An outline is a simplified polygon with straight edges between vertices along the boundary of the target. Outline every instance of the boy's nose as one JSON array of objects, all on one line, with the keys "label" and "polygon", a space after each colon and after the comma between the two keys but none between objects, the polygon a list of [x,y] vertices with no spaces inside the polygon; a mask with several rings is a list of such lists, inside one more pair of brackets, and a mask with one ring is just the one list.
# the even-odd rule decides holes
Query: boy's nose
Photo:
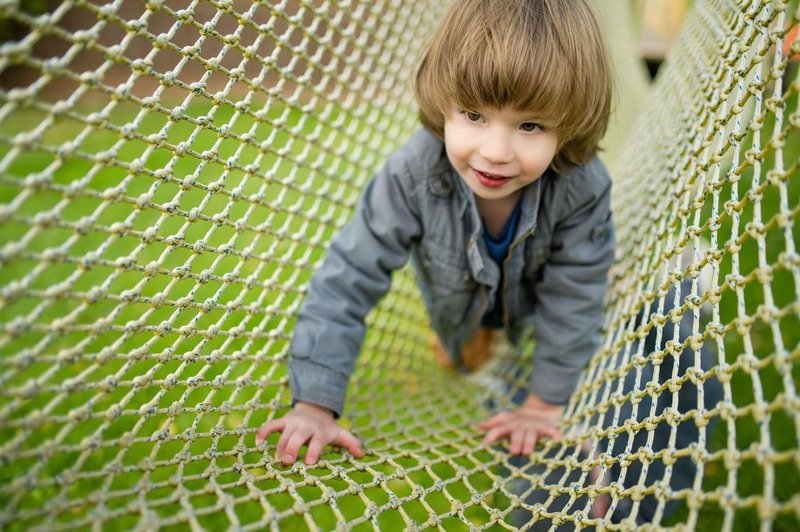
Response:
[{"label": "boy's nose", "polygon": [[501,136],[497,135],[488,135],[481,140],[479,148],[479,154],[488,162],[495,164],[501,164],[510,162],[513,158],[513,154],[510,148],[509,142]]}]

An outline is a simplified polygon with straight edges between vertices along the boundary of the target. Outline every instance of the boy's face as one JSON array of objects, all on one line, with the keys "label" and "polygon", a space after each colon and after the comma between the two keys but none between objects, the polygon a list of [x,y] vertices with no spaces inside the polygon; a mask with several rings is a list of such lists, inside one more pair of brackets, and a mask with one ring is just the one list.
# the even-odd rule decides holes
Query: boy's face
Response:
[{"label": "boy's face", "polygon": [[546,171],[556,154],[558,147],[558,140],[554,131],[539,124],[534,114],[506,108],[498,109],[487,108],[471,110],[463,110],[453,106],[445,116],[444,131],[444,143],[450,162],[475,195],[485,200],[497,200],[515,196],[526,186],[534,182]]}]

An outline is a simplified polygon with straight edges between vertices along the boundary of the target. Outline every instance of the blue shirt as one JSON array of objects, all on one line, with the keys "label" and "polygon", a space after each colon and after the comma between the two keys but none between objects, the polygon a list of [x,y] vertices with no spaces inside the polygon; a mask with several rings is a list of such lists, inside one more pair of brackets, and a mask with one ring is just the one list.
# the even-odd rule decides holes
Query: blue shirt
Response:
[{"label": "blue shirt", "polygon": [[[507,255],[518,225],[522,203],[520,199],[515,206],[500,236],[496,238],[491,235],[485,225],[483,227],[483,239],[487,247],[489,255],[500,268],[500,281],[499,286],[503,287],[503,262]],[[499,289],[494,304],[482,317],[481,325],[485,327],[498,329],[503,328],[503,310]]]}]

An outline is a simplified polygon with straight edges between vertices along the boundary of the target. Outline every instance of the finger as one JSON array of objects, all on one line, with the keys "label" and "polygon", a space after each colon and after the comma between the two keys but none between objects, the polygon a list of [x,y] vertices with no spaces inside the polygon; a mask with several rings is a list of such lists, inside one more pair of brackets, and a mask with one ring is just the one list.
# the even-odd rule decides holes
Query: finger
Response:
[{"label": "finger", "polygon": [[511,432],[509,450],[510,454],[515,455],[521,454],[524,440],[525,439],[526,429],[522,428],[517,428]]},{"label": "finger", "polygon": [[505,422],[510,412],[501,412],[482,422],[476,425],[477,428],[484,431],[489,430]]},{"label": "finger", "polygon": [[501,425],[503,426],[496,427],[488,431],[484,437],[482,441],[484,445],[488,445],[496,442],[508,436],[512,428],[508,425]]},{"label": "finger", "polygon": [[319,436],[315,435],[311,439],[308,444],[308,447],[305,456],[305,464],[310,465],[316,464],[318,461],[323,448],[326,442]]},{"label": "finger", "polygon": [[294,463],[299,453],[301,447],[312,437],[312,433],[303,429],[297,429],[292,435],[283,451],[281,458],[284,464],[288,465]]},{"label": "finger", "polygon": [[538,437],[548,437],[554,440],[559,440],[564,435],[561,431],[554,427],[551,427],[544,425],[538,427]]},{"label": "finger", "polygon": [[535,430],[528,430],[525,434],[522,445],[522,455],[531,455],[538,439],[538,432]]},{"label": "finger", "polygon": [[592,459],[597,459],[599,453],[593,452],[594,444],[594,440],[591,438],[587,438],[581,446],[581,453],[586,457]]},{"label": "finger", "polygon": [[285,427],[285,422],[282,417],[279,419],[275,419],[268,422],[261,426],[258,430],[255,437],[255,442],[257,446],[264,442],[271,433],[279,431],[283,431]]},{"label": "finger", "polygon": [[280,460],[287,443],[289,443],[289,440],[297,429],[294,425],[289,425],[284,428],[282,433],[281,431],[281,436],[278,440],[278,442],[275,446],[275,459]]},{"label": "finger", "polygon": [[345,448],[357,458],[363,458],[364,454],[362,449],[361,442],[351,433],[342,427],[337,436],[333,441],[334,444]]}]

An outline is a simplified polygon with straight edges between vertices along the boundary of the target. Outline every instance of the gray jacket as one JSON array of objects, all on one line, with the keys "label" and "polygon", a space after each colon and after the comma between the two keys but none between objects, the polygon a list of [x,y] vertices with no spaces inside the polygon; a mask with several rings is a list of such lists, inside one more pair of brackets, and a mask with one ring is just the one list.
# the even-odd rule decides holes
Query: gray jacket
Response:
[{"label": "gray jacket", "polygon": [[576,386],[579,375],[598,345],[603,303],[607,288],[607,272],[614,256],[615,240],[609,203],[611,179],[598,158],[559,175],[549,171],[524,190],[520,223],[504,264],[503,286],[499,288],[500,270],[488,253],[482,237],[482,223],[471,191],[450,165],[441,140],[422,129],[392,155],[365,188],[353,218],[332,241],[321,268],[313,276],[294,331],[289,364],[290,384],[294,402],[300,400],[322,405],[341,415],[348,385],[365,333],[364,318],[389,288],[393,271],[402,267],[411,257],[431,324],[449,353],[458,353],[461,346],[479,326],[483,314],[498,297],[503,306],[504,326],[510,339],[517,342],[522,331],[532,325],[535,344],[531,390],[548,403],[565,403]]}]

